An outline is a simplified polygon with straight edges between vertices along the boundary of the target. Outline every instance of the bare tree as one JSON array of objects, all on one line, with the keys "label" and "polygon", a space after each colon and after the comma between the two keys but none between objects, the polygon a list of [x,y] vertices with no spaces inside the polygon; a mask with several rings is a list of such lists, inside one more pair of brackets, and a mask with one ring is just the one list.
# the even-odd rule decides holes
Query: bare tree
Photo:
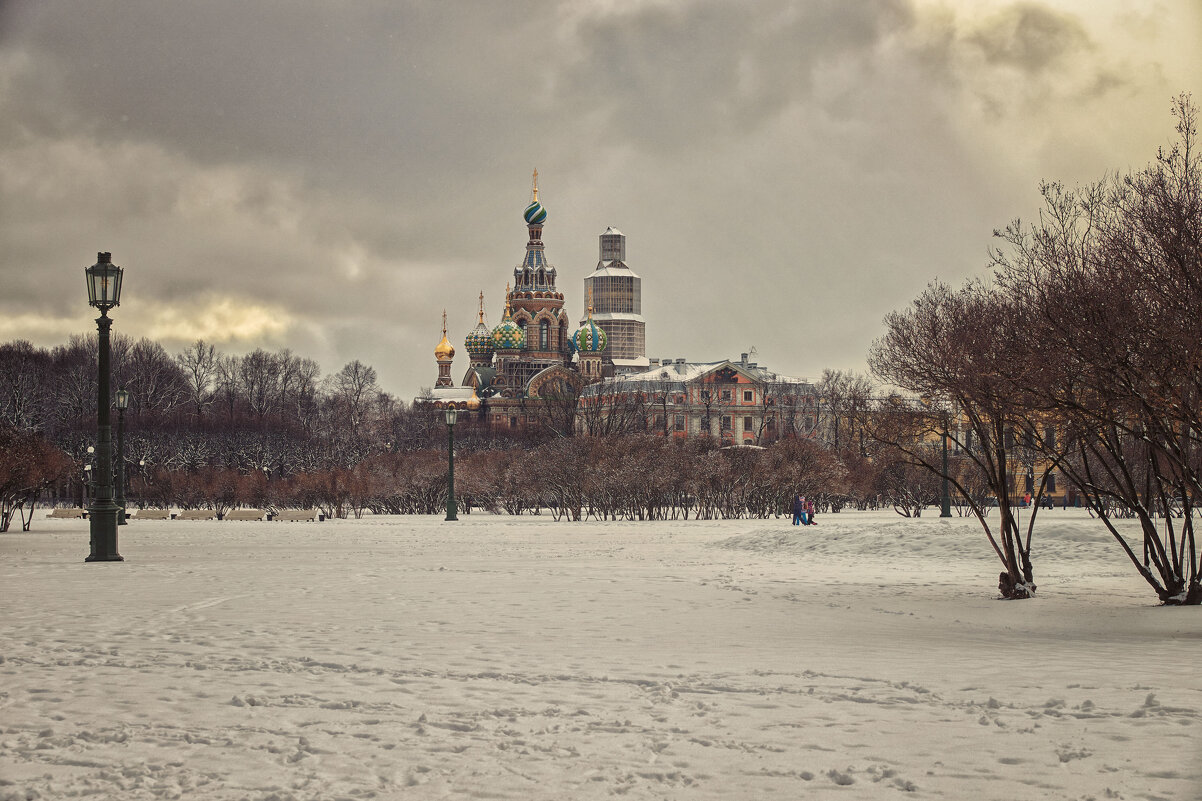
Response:
[{"label": "bare tree", "polygon": [[[998,585],[1004,598],[1028,598],[1035,592],[1030,555],[1034,519],[1032,515],[1024,538],[1014,511],[1012,476],[1015,420],[1026,411],[1016,404],[1013,373],[1020,365],[1013,364],[1010,354],[1018,336],[1007,299],[981,282],[971,282],[958,291],[936,281],[904,311],[890,313],[885,320],[886,334],[872,345],[868,363],[879,380],[909,392],[950,405],[965,421],[965,428],[976,440],[966,451],[980,469],[997,500],[1000,517],[997,533],[987,519],[984,507],[972,506],[988,541],[1003,566]],[[920,408],[879,408],[861,418],[878,441],[888,443],[911,462],[944,477],[942,464],[923,443],[943,434],[942,416]],[[945,475],[951,483],[957,476]],[[957,487],[966,498],[969,493]]]},{"label": "bare tree", "polygon": [[214,401],[214,384],[217,377],[218,359],[215,346],[207,343],[202,339],[198,339],[185,350],[176,355],[176,362],[184,372],[186,400],[198,420],[203,418],[205,408]]},{"label": "bare tree", "polygon": [[[1055,410],[1063,433],[1064,455],[1058,465],[1164,604],[1202,604],[1202,558],[1196,544],[1194,507],[1202,494],[1202,335],[1196,312],[1202,302],[1202,155],[1197,148],[1197,112],[1190,97],[1182,94],[1173,103],[1179,141],[1146,168],[1132,175],[1112,177],[1072,192],[1055,183],[1042,186],[1044,205],[1038,223],[1027,227],[1016,221],[998,234],[1005,244],[993,256],[1004,288],[1023,301],[1024,325],[1034,333],[1021,353],[1038,369],[1024,386],[1031,396]],[[1110,520],[1116,511],[1139,520],[1142,543],[1129,541]]]},{"label": "bare tree", "polygon": [[239,360],[237,375],[240,393],[260,425],[274,409],[279,397],[279,361],[276,356],[260,348],[244,356]]},{"label": "bare tree", "polygon": [[0,345],[0,374],[6,377],[0,384],[0,424],[7,424],[24,431],[43,431],[50,421],[48,406],[50,400],[49,386],[51,363],[51,356],[46,350],[36,348],[28,341],[19,340]]},{"label": "bare tree", "polygon": [[188,399],[188,378],[178,363],[170,357],[161,344],[143,337],[133,344],[126,355],[123,364],[121,383],[130,391],[133,399],[132,409],[137,413],[144,411],[156,416],[167,415]]}]

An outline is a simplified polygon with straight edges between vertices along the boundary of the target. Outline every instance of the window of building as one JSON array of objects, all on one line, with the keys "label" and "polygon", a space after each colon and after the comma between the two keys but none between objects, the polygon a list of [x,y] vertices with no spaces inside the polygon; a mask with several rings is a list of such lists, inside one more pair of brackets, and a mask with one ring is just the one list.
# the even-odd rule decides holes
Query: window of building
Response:
[{"label": "window of building", "polygon": [[710,391],[704,389],[700,391],[700,396],[702,401],[706,401],[710,400]]},{"label": "window of building", "polygon": [[721,429],[724,431],[728,431],[732,430],[732,420],[731,416],[727,415],[721,417]]},{"label": "window of building", "polygon": [[700,420],[700,427],[699,429],[701,433],[708,434],[712,431],[710,418],[707,416],[703,416]]},{"label": "window of building", "polygon": [[1053,450],[1056,446],[1056,434],[1055,429],[1048,427],[1044,433],[1045,447]]},{"label": "window of building", "polygon": [[674,414],[674,430],[683,432],[685,429],[685,414]]},{"label": "window of building", "polygon": [[732,390],[726,389],[721,391],[721,400],[724,402],[730,402],[732,399]]},{"label": "window of building", "polygon": [[1054,473],[1050,473],[1047,477],[1046,492],[1049,494],[1053,494],[1057,492],[1056,485],[1056,477]]},{"label": "window of building", "polygon": [[754,430],[754,425],[752,416],[745,416],[743,419],[743,429],[745,432]]},{"label": "window of building", "polygon": [[540,322],[539,331],[539,336],[540,350],[546,351],[550,349],[550,324],[546,319]]},{"label": "window of building", "polygon": [[743,390],[743,402],[753,402],[753,390]]}]

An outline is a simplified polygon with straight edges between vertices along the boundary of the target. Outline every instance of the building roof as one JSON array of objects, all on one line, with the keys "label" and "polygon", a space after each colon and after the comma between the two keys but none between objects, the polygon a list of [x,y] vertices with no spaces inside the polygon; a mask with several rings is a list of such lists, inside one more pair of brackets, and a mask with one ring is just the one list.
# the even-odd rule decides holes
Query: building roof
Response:
[{"label": "building roof", "polygon": [[585,394],[598,394],[603,391],[612,391],[622,385],[631,386],[642,384],[670,384],[672,389],[683,389],[686,384],[703,378],[714,371],[727,367],[742,373],[755,382],[772,384],[777,383],[804,385],[811,383],[804,379],[783,375],[749,362],[723,360],[712,362],[675,362],[668,364],[654,365],[645,371],[618,376],[586,387]]},{"label": "building roof", "polygon": [[642,314],[615,312],[601,312],[593,311],[592,318],[596,321],[601,321],[603,322],[625,320],[623,321],[646,322]]},{"label": "building roof", "polygon": [[609,276],[615,276],[639,278],[640,276],[636,273],[623,262],[615,260],[604,261],[599,262],[597,268],[586,276],[586,280],[591,278]]}]

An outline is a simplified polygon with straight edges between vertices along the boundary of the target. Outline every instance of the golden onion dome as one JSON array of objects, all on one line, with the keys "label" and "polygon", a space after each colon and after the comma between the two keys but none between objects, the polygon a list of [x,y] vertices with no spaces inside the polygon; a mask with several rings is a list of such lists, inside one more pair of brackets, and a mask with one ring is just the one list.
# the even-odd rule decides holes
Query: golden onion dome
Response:
[{"label": "golden onion dome", "polygon": [[453,359],[455,352],[454,348],[449,341],[447,336],[446,321],[446,313],[444,309],[443,316],[443,335],[441,340],[435,348],[434,353],[437,361],[445,361]]},{"label": "golden onion dome", "polygon": [[473,393],[471,398],[466,401],[466,408],[470,411],[475,411],[479,409],[481,405],[481,401],[477,395],[473,386]]},{"label": "golden onion dome", "polygon": [[455,352],[453,347],[448,340],[445,334],[442,339],[434,351],[435,358],[440,361],[453,359]]}]

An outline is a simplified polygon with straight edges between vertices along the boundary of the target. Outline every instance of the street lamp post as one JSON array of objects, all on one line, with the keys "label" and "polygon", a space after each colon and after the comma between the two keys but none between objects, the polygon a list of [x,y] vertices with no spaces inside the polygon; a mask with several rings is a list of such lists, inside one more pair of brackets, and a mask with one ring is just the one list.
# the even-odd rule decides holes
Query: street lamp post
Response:
[{"label": "street lamp post", "polygon": [[123,271],[121,267],[112,264],[110,253],[102,252],[98,254],[97,263],[85,269],[90,305],[100,310],[100,316],[96,319],[99,337],[97,419],[97,451],[95,495],[88,509],[90,526],[90,554],[85,562],[124,561],[117,550],[117,517],[119,509],[113,498],[111,426],[110,407],[110,344],[109,339],[111,324],[107,311],[119,305]]},{"label": "street lamp post", "polygon": [[444,411],[448,432],[448,453],[449,461],[447,511],[445,521],[457,521],[457,506],[454,494],[454,442],[453,433],[458,411],[454,408],[449,408]]},{"label": "street lamp post", "polygon": [[127,525],[125,487],[126,481],[123,437],[124,433],[124,415],[129,405],[130,393],[123,388],[119,388],[115,394],[116,398],[116,407],[118,411],[116,472],[116,504],[120,510],[117,517],[117,525]]},{"label": "street lamp post", "polygon": [[949,424],[946,412],[943,417],[942,446],[942,486],[941,509],[940,518],[951,518],[949,483],[948,474],[948,450]]}]

